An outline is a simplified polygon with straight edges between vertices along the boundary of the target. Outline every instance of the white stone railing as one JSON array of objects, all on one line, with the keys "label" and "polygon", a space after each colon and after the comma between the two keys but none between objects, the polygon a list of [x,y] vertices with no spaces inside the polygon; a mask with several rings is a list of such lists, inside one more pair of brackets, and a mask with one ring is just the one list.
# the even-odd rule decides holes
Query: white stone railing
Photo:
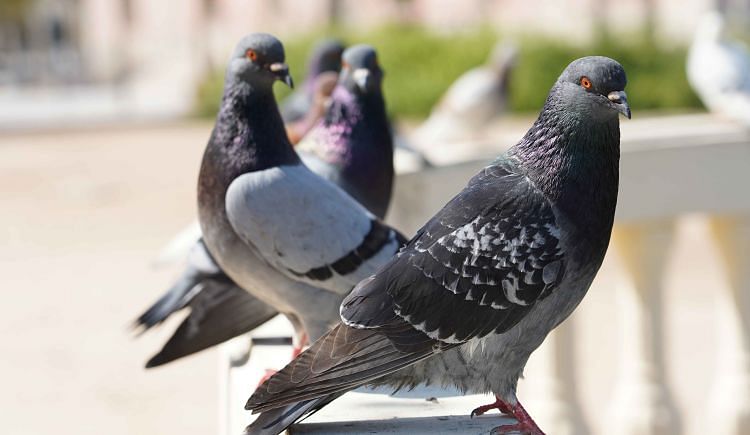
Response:
[{"label": "white stone railing", "polygon": [[[657,435],[709,433],[719,435],[750,435],[750,133],[738,126],[703,115],[654,118],[622,123],[621,183],[616,225],[610,251],[619,261],[620,272],[613,288],[616,316],[606,321],[617,325],[609,340],[617,344],[612,367],[595,367],[600,356],[589,350],[581,353],[576,328],[579,312],[551,334],[530,361],[527,371],[528,379],[521,382],[521,396],[542,427],[555,435],[596,433],[630,435]],[[723,269],[722,276],[711,277],[709,291],[715,300],[715,324],[704,327],[715,331],[715,343],[695,342],[695,352],[712,352],[714,370],[702,373],[702,382],[713,387],[697,397],[682,397],[692,412],[700,415],[701,428],[686,427],[686,409],[678,410],[668,379],[691,383],[696,379],[683,379],[681,374],[668,372],[665,357],[691,359],[691,355],[666,355],[671,347],[664,330],[666,317],[676,304],[665,300],[664,287],[666,267],[675,242],[675,224],[687,213],[705,215]],[[434,168],[399,175],[389,221],[407,233],[413,232],[467,182],[468,178],[521,136],[522,129],[510,129],[501,138],[467,147],[444,145],[424,151],[441,165]],[[242,396],[237,404],[223,403],[224,433],[233,433],[250,418],[239,410],[254,386],[231,378],[249,367],[224,360],[220,369],[224,374],[224,397]],[[577,387],[594,369],[613,386],[606,403],[598,403],[588,422],[581,411],[582,402],[590,402]],[[478,404],[466,403],[466,411]],[[235,410],[226,414],[228,404]]]}]

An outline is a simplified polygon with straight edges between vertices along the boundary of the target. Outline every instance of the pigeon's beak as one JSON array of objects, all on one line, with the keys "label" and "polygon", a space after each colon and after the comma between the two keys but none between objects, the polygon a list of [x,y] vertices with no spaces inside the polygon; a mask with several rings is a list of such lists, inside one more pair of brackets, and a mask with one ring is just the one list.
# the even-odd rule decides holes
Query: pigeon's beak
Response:
[{"label": "pigeon's beak", "polygon": [[289,72],[289,69],[286,63],[277,62],[269,65],[269,70],[275,75],[277,80],[284,82],[288,86],[293,89],[294,87],[292,78]]},{"label": "pigeon's beak", "polygon": [[353,71],[352,77],[358,88],[363,92],[367,91],[370,80],[370,71],[365,68],[361,68]]},{"label": "pigeon's beak", "polygon": [[625,116],[629,119],[631,118],[631,111],[627,101],[627,94],[623,91],[611,91],[607,96],[612,105],[617,111]]}]

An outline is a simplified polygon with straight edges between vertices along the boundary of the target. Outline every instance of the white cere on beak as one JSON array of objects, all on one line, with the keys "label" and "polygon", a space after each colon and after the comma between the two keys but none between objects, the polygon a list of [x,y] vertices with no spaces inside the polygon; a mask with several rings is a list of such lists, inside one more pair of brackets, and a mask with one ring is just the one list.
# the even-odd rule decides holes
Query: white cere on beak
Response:
[{"label": "white cere on beak", "polygon": [[283,63],[279,62],[277,63],[273,63],[269,66],[269,70],[274,73],[277,72],[287,69],[287,65]]},{"label": "white cere on beak", "polygon": [[366,90],[369,78],[370,73],[369,69],[361,68],[353,71],[352,76],[353,80],[362,91]]}]

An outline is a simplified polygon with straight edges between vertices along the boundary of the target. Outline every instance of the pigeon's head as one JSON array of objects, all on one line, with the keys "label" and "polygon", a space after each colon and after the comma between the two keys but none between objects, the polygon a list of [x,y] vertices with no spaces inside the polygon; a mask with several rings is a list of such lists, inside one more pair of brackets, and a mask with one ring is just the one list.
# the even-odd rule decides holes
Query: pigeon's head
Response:
[{"label": "pigeon's head", "polygon": [[363,95],[380,93],[382,80],[384,73],[379,65],[376,51],[372,46],[362,44],[351,47],[345,50],[342,56],[342,69],[340,74],[339,83],[355,94]]},{"label": "pigeon's head", "polygon": [[313,77],[326,72],[339,72],[341,68],[341,59],[345,46],[339,39],[324,39],[317,44],[313,50],[308,66],[308,70]]},{"label": "pigeon's head", "polygon": [[276,79],[282,81],[293,88],[293,82],[286,64],[284,48],[281,42],[272,35],[264,33],[253,33],[243,37],[237,45],[232,55],[227,72],[227,78],[232,80],[245,82],[261,88],[271,88]]},{"label": "pigeon's head", "polygon": [[555,95],[555,104],[570,112],[577,113],[595,120],[601,120],[616,117],[618,113],[630,118],[631,114],[626,95],[624,91],[627,81],[624,69],[617,61],[603,56],[590,56],[577,59],[570,63],[561,75],[556,84],[559,90]]}]

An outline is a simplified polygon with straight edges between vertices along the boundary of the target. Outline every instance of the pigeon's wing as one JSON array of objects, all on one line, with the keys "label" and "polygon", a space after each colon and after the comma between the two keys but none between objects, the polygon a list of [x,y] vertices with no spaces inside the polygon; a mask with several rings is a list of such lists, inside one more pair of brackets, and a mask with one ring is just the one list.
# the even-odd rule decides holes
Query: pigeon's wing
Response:
[{"label": "pigeon's wing", "polygon": [[358,282],[371,274],[397,251],[400,245],[398,234],[368,212],[340,188],[314,174],[304,164],[289,166],[282,166],[241,175],[229,186],[226,196],[227,215],[234,230],[263,258],[287,276],[340,293],[347,292]]},{"label": "pigeon's wing", "polygon": [[[418,232],[417,236],[385,270],[392,278],[387,285],[387,292],[393,300],[397,314],[430,337],[448,343],[459,343],[494,332],[505,332],[519,322],[537,302],[553,292],[565,272],[565,254],[559,240],[560,233],[552,206],[543,194],[507,159],[487,168],[472,180],[467,188],[450,202]],[[364,287],[358,287],[342,303],[342,317],[351,324],[369,326],[368,319],[377,319],[370,303],[359,305],[372,295]]]},{"label": "pigeon's wing", "polygon": [[553,213],[548,203],[523,176],[515,173],[507,162],[500,162],[474,177],[469,186],[443,208],[402,251],[375,275],[361,282],[342,303],[341,315],[344,322],[315,343],[312,347],[257,390],[245,406],[256,412],[339,393],[366,383],[444,350],[493,331],[504,332],[520,321],[536,301],[553,291],[563,272],[563,253],[560,248]]},{"label": "pigeon's wing", "polygon": [[253,330],[278,314],[276,310],[237,286],[230,280],[219,277],[204,278],[194,289],[196,293],[189,303],[190,313],[160,351],[148,361],[146,368],[159,366],[219,344]]}]

